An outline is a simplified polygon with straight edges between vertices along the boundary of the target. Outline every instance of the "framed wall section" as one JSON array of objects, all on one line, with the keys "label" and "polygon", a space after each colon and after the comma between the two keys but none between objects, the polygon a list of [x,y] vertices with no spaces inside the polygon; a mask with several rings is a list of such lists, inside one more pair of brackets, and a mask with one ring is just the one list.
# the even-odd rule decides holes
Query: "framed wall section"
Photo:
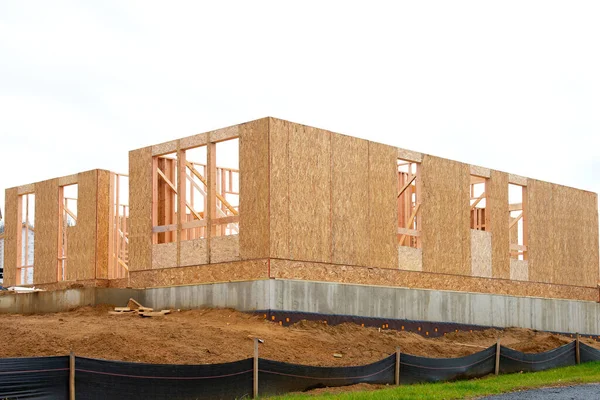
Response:
[{"label": "framed wall section", "polygon": [[421,248],[421,216],[420,218],[421,195],[420,163],[407,160],[397,159],[398,191],[397,199],[398,211],[398,245],[416,248]]},{"label": "framed wall section", "polygon": [[18,219],[20,227],[20,231],[17,235],[17,254],[16,277],[16,285],[29,285],[33,284],[34,266],[35,230],[35,195],[33,192],[19,195],[18,200]]}]

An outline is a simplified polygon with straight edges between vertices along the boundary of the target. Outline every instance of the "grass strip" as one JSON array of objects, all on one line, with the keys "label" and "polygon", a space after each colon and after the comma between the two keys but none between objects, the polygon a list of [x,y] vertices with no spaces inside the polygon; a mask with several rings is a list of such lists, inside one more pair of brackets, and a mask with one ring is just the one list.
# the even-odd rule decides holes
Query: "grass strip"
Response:
[{"label": "grass strip", "polygon": [[285,400],[314,399],[329,398],[355,400],[371,399],[375,400],[384,399],[413,399],[444,400],[472,398],[535,388],[554,386],[563,386],[575,384],[596,383],[600,382],[600,362],[591,362],[582,365],[559,368],[545,371],[529,373],[520,373],[486,377],[472,380],[451,382],[418,384],[387,388],[379,390],[338,393],[328,393],[316,395],[306,394],[291,394],[277,397],[273,399]]}]

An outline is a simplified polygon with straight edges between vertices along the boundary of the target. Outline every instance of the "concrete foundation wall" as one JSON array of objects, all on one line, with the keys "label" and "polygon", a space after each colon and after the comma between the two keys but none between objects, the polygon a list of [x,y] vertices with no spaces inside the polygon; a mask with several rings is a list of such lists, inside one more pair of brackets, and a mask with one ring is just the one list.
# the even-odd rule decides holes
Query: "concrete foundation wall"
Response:
[{"label": "concrete foundation wall", "polygon": [[229,307],[245,311],[264,310],[308,312],[322,314],[333,314],[437,322],[449,322],[487,326],[506,327],[511,326],[541,330],[595,335],[600,334],[600,325],[598,319],[600,305],[594,302],[482,294],[345,284],[271,279],[267,280],[165,288],[146,289],[144,300],[147,305],[156,308]]},{"label": "concrete foundation wall", "polygon": [[234,308],[243,311],[265,310],[345,315],[434,322],[448,322],[471,325],[506,327],[513,326],[548,331],[600,335],[600,325],[598,318],[600,304],[593,302],[442,291],[303,281],[269,279],[252,281],[142,289],[88,288],[25,294],[6,294],[0,297],[0,313],[37,313],[65,311],[79,306],[99,304],[112,304],[124,306],[131,296],[143,304],[156,309],[176,308],[185,309],[204,307]]}]

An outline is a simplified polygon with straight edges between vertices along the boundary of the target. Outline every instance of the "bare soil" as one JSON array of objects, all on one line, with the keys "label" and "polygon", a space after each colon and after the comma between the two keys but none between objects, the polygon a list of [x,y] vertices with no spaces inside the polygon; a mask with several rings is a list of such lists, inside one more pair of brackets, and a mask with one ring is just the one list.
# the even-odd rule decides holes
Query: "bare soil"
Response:
[{"label": "bare soil", "polygon": [[[228,362],[251,357],[253,349],[252,338],[257,337],[265,340],[260,346],[260,357],[286,362],[319,366],[337,366],[360,365],[377,361],[393,353],[398,345],[405,353],[438,358],[463,356],[477,352],[493,344],[500,338],[503,345],[525,352],[542,352],[569,342],[573,338],[518,328],[452,333],[440,338],[424,338],[414,333],[363,327],[353,324],[331,326],[318,322],[303,321],[289,327],[283,327],[259,317],[227,309],[204,309],[176,312],[163,317],[143,318],[133,314],[121,315],[109,315],[110,306],[82,307],[69,312],[38,315],[0,314],[0,357],[20,357],[66,355],[72,350],[79,356],[126,361],[168,364],[196,364]],[[600,344],[590,339],[582,339],[585,343],[600,348]],[[333,357],[334,353],[342,354],[341,358]]]}]

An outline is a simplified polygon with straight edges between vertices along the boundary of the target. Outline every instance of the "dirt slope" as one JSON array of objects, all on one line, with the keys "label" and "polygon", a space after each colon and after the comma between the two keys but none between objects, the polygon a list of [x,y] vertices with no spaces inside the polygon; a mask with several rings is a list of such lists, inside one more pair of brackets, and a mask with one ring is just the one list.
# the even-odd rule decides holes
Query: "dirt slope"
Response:
[{"label": "dirt slope", "polygon": [[[196,364],[234,361],[252,356],[252,337],[259,337],[265,341],[260,348],[261,357],[287,362],[321,366],[358,365],[376,361],[394,352],[399,345],[403,352],[430,357],[455,357],[473,353],[491,345],[500,337],[504,345],[524,352],[541,352],[569,342],[570,338],[523,329],[512,328],[501,331],[493,330],[453,333],[441,338],[427,339],[413,333],[367,328],[352,324],[329,326],[321,323],[304,321],[289,327],[283,327],[254,316],[230,310],[205,309],[177,312],[164,317],[144,318],[134,315],[108,315],[109,306],[86,307],[69,312],[39,315],[0,315],[0,357],[66,355],[72,350],[79,356],[139,362]],[[343,358],[334,358],[333,353],[341,353]],[[600,347],[595,341],[585,340],[590,344]]]}]

